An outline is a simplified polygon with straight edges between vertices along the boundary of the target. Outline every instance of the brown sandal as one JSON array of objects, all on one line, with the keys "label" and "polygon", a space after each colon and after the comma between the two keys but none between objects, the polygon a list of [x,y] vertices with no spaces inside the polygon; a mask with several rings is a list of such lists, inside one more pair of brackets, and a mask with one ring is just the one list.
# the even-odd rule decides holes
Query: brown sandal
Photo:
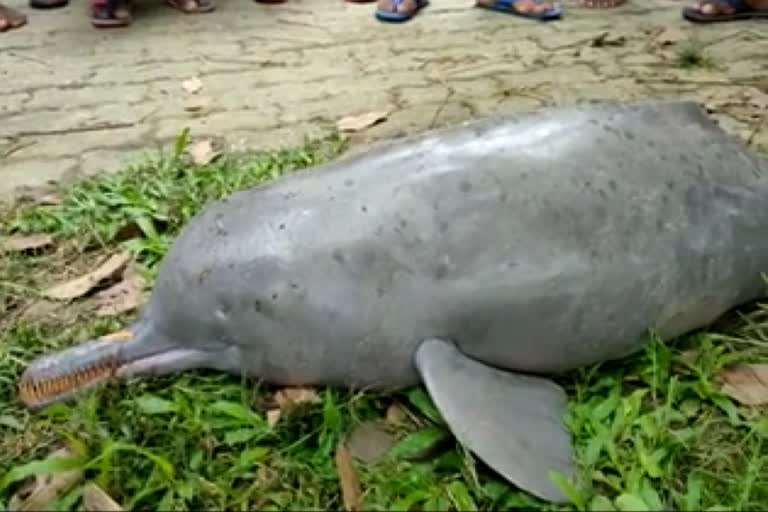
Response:
[{"label": "brown sandal", "polygon": [[186,14],[197,14],[210,13],[216,9],[216,4],[211,0],[166,0],[170,6]]},{"label": "brown sandal", "polygon": [[27,17],[14,9],[13,9],[2,4],[0,4],[0,32],[3,32],[21,27],[27,23]]}]

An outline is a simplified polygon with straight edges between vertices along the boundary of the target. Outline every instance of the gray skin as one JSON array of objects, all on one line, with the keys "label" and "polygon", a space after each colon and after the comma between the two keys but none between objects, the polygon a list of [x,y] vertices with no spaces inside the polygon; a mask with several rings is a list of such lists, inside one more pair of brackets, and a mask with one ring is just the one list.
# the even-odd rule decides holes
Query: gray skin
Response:
[{"label": "gray skin", "polygon": [[[768,270],[768,164],[717,127],[696,104],[682,101],[577,106],[477,121],[403,140],[367,153],[282,178],[211,204],[185,227],[164,260],[149,303],[125,344],[96,340],[33,362],[21,382],[36,382],[111,358],[119,360],[118,376],[170,373],[193,368],[209,368],[257,377],[271,383],[397,389],[423,382],[457,438],[510,481],[546,500],[561,501],[564,495],[549,480],[549,468],[573,475],[570,439],[560,423],[566,400],[559,386],[537,375],[551,374],[625,356],[641,348],[652,330],[666,340],[707,325],[735,306],[766,295],[761,273]],[[75,394],[79,387],[33,405],[40,406]]]}]

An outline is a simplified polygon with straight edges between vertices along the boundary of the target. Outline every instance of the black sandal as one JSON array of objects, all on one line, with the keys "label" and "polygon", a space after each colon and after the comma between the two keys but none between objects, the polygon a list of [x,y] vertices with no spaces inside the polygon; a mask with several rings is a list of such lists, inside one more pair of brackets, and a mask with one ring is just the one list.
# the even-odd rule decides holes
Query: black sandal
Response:
[{"label": "black sandal", "polygon": [[69,4],[68,0],[29,0],[29,7],[37,9],[51,9],[60,8]]}]

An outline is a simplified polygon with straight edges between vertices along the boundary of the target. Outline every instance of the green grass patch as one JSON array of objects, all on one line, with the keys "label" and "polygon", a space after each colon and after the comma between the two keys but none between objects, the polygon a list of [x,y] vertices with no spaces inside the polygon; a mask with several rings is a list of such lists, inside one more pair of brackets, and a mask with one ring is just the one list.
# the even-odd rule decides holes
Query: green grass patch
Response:
[{"label": "green grass patch", "polygon": [[715,68],[715,63],[711,56],[707,54],[706,49],[703,44],[695,40],[684,42],[677,50],[675,56],[675,62],[678,67],[685,69],[708,68]]},{"label": "green grass patch", "polygon": [[[27,363],[36,355],[119,329],[130,317],[97,319],[85,308],[71,306],[42,313],[37,291],[73,269],[91,269],[95,256],[120,244],[135,254],[149,280],[177,232],[207,201],[334,158],[343,151],[343,141],[337,137],[309,142],[303,148],[223,158],[204,166],[194,166],[183,156],[188,134],[183,134],[173,152],[109,176],[93,178],[66,190],[61,205],[21,207],[1,213],[2,232],[52,233],[57,249],[38,255],[5,255],[0,263],[0,508],[5,508],[26,477],[41,472],[80,468],[128,509],[326,510],[342,508],[333,452],[338,442],[359,422],[383,417],[395,399],[414,417],[399,429],[399,441],[380,463],[357,466],[367,510],[492,510],[516,508],[547,510],[756,510],[768,503],[768,426],[764,408],[742,407],[719,391],[717,372],[737,361],[768,361],[768,309],[755,305],[705,333],[697,333],[669,345],[655,340],[636,356],[576,372],[561,379],[571,398],[567,423],[574,434],[580,469],[580,481],[565,486],[573,502],[565,507],[547,505],[510,486],[461,449],[449,435],[425,392],[418,388],[398,395],[356,394],[336,389],[318,389],[319,403],[305,404],[270,428],[264,410],[271,393],[267,386],[207,371],[109,386],[85,394],[81,400],[32,414],[17,405],[14,385]],[[58,499],[56,510],[77,510],[83,486],[79,485]],[[77,451],[73,459],[49,460],[46,455],[65,441]],[[140,231],[122,242],[120,233],[130,224]]]}]

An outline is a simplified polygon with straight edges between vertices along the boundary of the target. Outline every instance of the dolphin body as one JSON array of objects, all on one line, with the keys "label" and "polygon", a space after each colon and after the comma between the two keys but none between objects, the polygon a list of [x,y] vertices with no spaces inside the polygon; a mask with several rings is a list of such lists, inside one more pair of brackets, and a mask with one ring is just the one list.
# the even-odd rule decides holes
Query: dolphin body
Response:
[{"label": "dolphin body", "polygon": [[566,499],[550,477],[552,470],[569,477],[574,473],[572,440],[562,421],[566,405],[565,392],[545,375],[623,357],[642,348],[651,330],[666,340],[707,325],[733,307],[767,295],[761,275],[768,267],[768,164],[721,130],[694,102],[656,102],[575,106],[481,120],[401,140],[372,151],[278,179],[210,204],[185,227],[163,261],[152,295],[140,318],[120,335],[90,341],[34,361],[20,380],[20,398],[30,409],[45,406],[112,377],[166,374],[199,367],[252,376],[280,385],[323,385],[392,389],[423,383],[457,439],[506,479],[546,501]]}]

